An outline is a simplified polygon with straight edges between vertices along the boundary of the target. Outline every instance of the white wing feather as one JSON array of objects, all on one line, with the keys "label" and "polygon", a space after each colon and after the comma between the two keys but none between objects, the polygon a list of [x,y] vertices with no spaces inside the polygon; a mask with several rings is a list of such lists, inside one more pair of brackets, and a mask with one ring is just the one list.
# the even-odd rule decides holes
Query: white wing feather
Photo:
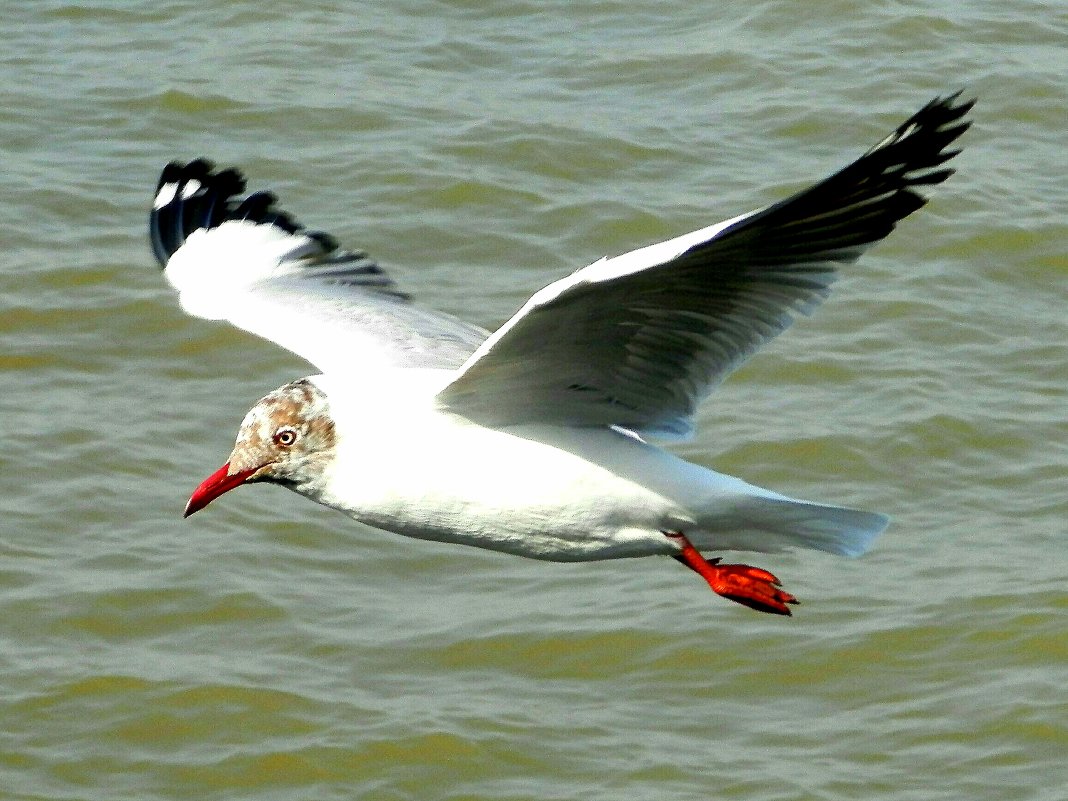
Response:
[{"label": "white wing feather", "polygon": [[957,153],[946,149],[969,125],[960,121],[972,103],[953,104],[958,95],[934,100],[857,161],[814,187],[772,206],[667,241],[595,263],[539,291],[494,335],[451,316],[413,304],[366,254],[340,250],[329,235],[306,231],[275,206],[275,196],[262,191],[242,198],[246,181],[234,170],[217,171],[205,160],[168,165],[161,176],[150,214],[150,243],[184,309],[192,315],[231,323],[289,349],[326,372],[356,371],[370,366],[456,368],[458,376],[437,396],[443,406],[489,425],[542,422],[564,425],[609,425],[643,433],[680,436],[690,433],[695,406],[718,382],[801,313],[808,313],[827,296],[837,266],[852,261],[925,201],[913,188],[944,181],[953,171],[935,168]]},{"label": "white wing feather", "polygon": [[226,321],[292,351],[325,372],[357,370],[375,366],[457,368],[489,334],[452,316],[413,304],[365,254],[338,250],[330,237],[305,231],[285,214],[274,209],[274,197],[262,192],[239,201],[232,198],[244,189],[244,180],[234,171],[213,172],[210,164],[199,160],[186,165],[168,165],[161,178],[150,217],[151,240],[169,283],[177,290],[183,310],[196,317]]}]

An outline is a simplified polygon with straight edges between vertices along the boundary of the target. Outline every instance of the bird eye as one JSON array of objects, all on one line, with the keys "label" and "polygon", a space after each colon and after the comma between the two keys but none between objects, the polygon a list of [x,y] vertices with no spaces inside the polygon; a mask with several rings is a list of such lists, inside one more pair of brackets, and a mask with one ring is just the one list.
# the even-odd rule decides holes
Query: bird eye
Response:
[{"label": "bird eye", "polygon": [[272,440],[279,446],[284,447],[290,447],[295,443],[298,437],[297,432],[292,428],[284,427],[277,430]]}]

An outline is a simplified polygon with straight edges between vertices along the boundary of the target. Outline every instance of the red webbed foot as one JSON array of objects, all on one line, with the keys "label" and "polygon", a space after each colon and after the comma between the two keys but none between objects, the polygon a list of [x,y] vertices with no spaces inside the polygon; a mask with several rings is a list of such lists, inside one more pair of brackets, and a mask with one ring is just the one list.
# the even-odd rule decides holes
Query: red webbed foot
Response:
[{"label": "red webbed foot", "polygon": [[780,588],[781,582],[772,574],[762,569],[743,564],[720,564],[719,558],[706,562],[713,571],[713,576],[704,576],[712,589],[718,594],[733,601],[759,611],[790,616],[791,612],[787,605],[799,603],[795,597]]},{"label": "red webbed foot", "polygon": [[787,605],[799,603],[794,596],[781,589],[781,582],[771,572],[755,567],[742,564],[721,564],[719,559],[706,560],[694,547],[682,533],[663,533],[681,545],[681,551],[674,558],[703,577],[714,592],[730,600],[759,611],[788,616],[792,614]]}]

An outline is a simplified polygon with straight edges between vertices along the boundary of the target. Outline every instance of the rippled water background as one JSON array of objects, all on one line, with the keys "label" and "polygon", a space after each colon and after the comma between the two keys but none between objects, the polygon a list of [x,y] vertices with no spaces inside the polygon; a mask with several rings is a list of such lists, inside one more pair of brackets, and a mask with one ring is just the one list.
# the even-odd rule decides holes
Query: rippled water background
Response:
[{"label": "rippled water background", "polygon": [[[1068,18],[1063,2],[601,2],[58,2],[10,3],[0,21],[0,363],[4,376],[0,524],[0,799],[171,799],[854,799],[866,801],[994,801],[1068,798],[1068,555],[1066,551],[1068,212],[1065,124]],[[258,397],[309,368],[265,341],[182,315],[147,251],[145,215],[159,169],[167,160],[204,154],[245,168],[254,186],[273,187],[298,218],[372,252],[418,298],[488,326],[502,322],[535,288],[594,259],[686,231],[775,199],[855,157],[933,95],[962,87],[980,98],[955,178],[837,286],[832,300],[740,371],[704,406],[698,438],[680,449],[688,457],[792,494],[887,511],[895,520],[873,553],[857,562],[802,552],[761,558],[805,604],[787,621],[725,603],[669,559],[559,566],[383,535],[277,488],[242,489],[186,522],[179,515],[191,488],[224,460],[241,416]]]}]

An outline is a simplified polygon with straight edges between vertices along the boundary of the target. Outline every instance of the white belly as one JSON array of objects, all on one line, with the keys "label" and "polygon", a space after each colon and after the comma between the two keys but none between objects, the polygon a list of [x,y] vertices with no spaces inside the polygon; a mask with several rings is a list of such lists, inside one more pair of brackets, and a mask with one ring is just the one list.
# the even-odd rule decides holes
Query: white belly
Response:
[{"label": "white belly", "polygon": [[661,483],[675,465],[701,470],[659,450],[606,429],[560,429],[532,426],[501,431],[480,427],[459,418],[437,415],[409,428],[400,436],[366,432],[350,457],[339,459],[330,481],[329,492],[317,500],[339,509],[363,522],[407,536],[473,545],[537,558],[566,561],[674,553],[674,547],[660,532],[689,528],[694,520],[678,502],[649,487],[643,479],[659,473]]}]

